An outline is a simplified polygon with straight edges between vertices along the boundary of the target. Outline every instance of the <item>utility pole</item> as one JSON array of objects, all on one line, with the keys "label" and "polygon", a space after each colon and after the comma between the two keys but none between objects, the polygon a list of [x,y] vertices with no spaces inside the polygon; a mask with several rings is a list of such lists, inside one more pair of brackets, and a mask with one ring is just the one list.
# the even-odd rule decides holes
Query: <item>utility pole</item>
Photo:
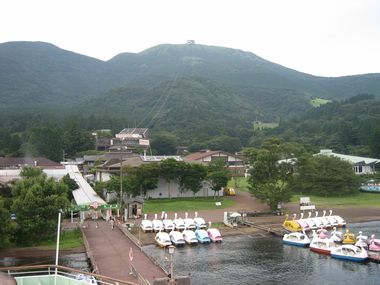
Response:
[{"label": "utility pole", "polygon": [[122,210],[123,206],[123,186],[122,182],[123,178],[123,174],[122,167],[123,167],[122,152],[120,152],[120,210]]}]

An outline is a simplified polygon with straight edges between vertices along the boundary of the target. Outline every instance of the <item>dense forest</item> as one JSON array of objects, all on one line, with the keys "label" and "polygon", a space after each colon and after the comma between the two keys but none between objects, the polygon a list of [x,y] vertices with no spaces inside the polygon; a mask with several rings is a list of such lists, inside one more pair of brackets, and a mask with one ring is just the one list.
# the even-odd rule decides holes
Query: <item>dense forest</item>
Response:
[{"label": "dense forest", "polygon": [[[277,128],[254,129],[253,123],[234,121],[230,124],[215,121],[206,117],[197,119],[204,120],[194,123],[194,131],[190,120],[187,128],[175,128],[175,120],[186,122],[186,114],[177,113],[177,117],[167,119],[167,121],[173,120],[173,124],[158,129],[153,128],[152,139],[153,152],[157,154],[175,154],[177,146],[187,146],[192,152],[203,148],[218,149],[233,152],[249,146],[260,146],[265,139],[272,137],[278,137],[286,141],[299,143],[312,152],[318,152],[323,148],[329,148],[341,153],[373,157],[380,157],[380,101],[375,99],[373,95],[362,94],[340,102],[331,102],[287,120],[281,120]],[[56,161],[62,160],[64,155],[67,158],[74,157],[81,152],[94,149],[94,138],[91,134],[94,130],[103,129],[110,129],[113,134],[133,123],[126,117],[115,117],[104,115],[94,116],[75,115],[67,117],[50,114],[40,115],[25,114],[21,115],[10,115],[0,114],[0,156],[44,156]]]},{"label": "dense forest", "polygon": [[380,101],[375,99],[374,95],[366,94],[361,94],[340,102],[333,102],[329,103],[305,113],[290,120],[281,121],[278,128],[268,129],[255,133],[251,140],[251,144],[258,145],[267,137],[273,136],[280,137],[287,141],[292,141],[300,143],[304,145],[310,150],[317,152],[322,148],[330,148],[337,152],[348,154],[352,154],[380,158]]}]

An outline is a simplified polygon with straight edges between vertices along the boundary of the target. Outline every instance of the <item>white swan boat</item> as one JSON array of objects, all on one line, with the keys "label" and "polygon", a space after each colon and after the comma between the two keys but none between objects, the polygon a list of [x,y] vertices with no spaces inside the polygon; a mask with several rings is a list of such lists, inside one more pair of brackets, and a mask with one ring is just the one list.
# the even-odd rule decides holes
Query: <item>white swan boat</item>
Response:
[{"label": "white swan boat", "polygon": [[185,240],[181,232],[173,230],[169,234],[170,240],[174,245],[178,246],[185,245]]},{"label": "white swan boat", "polygon": [[181,218],[177,218],[179,219],[174,219],[173,222],[175,230],[179,230],[180,231],[184,230],[186,226],[185,225],[184,220]]},{"label": "white swan boat", "polygon": [[207,227],[206,223],[204,219],[199,217],[195,217],[197,218],[194,218],[194,222],[196,226],[196,228],[203,229],[207,228]]},{"label": "white swan boat", "polygon": [[330,254],[331,250],[336,247],[336,245],[334,241],[332,239],[328,238],[322,238],[317,235],[314,229],[313,231],[313,235],[312,239],[310,243],[310,250],[314,252],[325,254]]},{"label": "white swan boat", "polygon": [[362,247],[357,246],[353,245],[342,245],[338,247],[331,249],[331,256],[334,258],[353,261],[360,262],[366,261],[368,258],[368,254],[366,250]]},{"label": "white swan boat", "polygon": [[165,232],[158,232],[155,237],[155,240],[158,245],[162,247],[166,247],[167,246],[172,245],[169,234]]},{"label": "white swan boat", "polygon": [[330,239],[334,241],[336,243],[341,243],[343,240],[343,233],[341,231],[337,231],[335,226],[334,225],[333,230],[330,235]]},{"label": "white swan boat", "polygon": [[182,234],[184,239],[186,243],[191,244],[197,244],[198,242],[198,240],[196,236],[194,231],[186,229],[182,232]]},{"label": "white swan boat", "polygon": [[283,243],[286,244],[301,247],[306,247],[310,245],[310,240],[306,234],[304,233],[306,232],[291,232],[293,233],[285,234],[283,238]]},{"label": "white swan boat", "polygon": [[174,225],[172,220],[168,219],[164,219],[163,222],[163,224],[164,230],[168,232],[174,230]]},{"label": "white swan boat", "polygon": [[147,219],[143,220],[142,219],[140,226],[141,229],[145,232],[152,232],[153,230],[153,226],[151,221],[149,220],[145,220]]}]

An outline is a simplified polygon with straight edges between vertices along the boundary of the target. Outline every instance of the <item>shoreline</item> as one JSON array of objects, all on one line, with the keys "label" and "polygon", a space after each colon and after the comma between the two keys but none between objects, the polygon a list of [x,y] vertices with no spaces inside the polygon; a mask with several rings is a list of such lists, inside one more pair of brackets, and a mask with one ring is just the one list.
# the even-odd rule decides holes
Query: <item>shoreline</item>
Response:
[{"label": "shoreline", "polygon": [[[21,248],[8,248],[0,250],[0,258],[43,258],[53,256],[55,256],[56,249],[39,247],[23,247]],[[265,231],[256,228],[245,226],[241,226],[238,228],[231,228],[227,227],[219,228],[223,237],[247,235],[255,236],[259,238],[272,237],[273,235]],[[284,216],[263,216],[261,217],[250,217],[247,219],[258,225],[265,226],[272,229],[281,228],[282,230],[282,223],[284,220]],[[371,215],[367,216],[362,215],[358,216],[351,216],[347,221],[348,226],[345,227],[349,229],[349,225],[355,223],[380,222],[380,216],[376,215],[376,216]],[[155,244],[154,239],[155,233],[145,233],[141,232],[140,237],[142,242],[142,246],[145,246]],[[69,249],[60,250],[60,255],[66,255],[78,253],[86,253],[85,246],[81,246]],[[135,236],[138,237],[135,232]]]}]

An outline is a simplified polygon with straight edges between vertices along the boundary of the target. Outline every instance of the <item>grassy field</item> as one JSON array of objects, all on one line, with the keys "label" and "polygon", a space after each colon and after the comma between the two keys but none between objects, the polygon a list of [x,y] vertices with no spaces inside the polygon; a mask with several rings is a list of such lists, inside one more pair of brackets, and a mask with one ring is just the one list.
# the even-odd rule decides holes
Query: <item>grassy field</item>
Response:
[{"label": "grassy field", "polygon": [[247,192],[249,191],[248,188],[248,183],[246,178],[244,177],[233,177],[228,183],[228,187],[235,188],[235,189]]},{"label": "grassy field", "polygon": [[217,207],[215,204],[216,201],[220,201],[222,205],[217,208],[226,208],[232,206],[235,202],[231,200],[221,197],[216,197],[215,199],[212,197],[201,197],[197,198],[184,198],[162,199],[157,199],[145,200],[144,205],[144,212],[149,214],[154,213],[161,213],[162,211],[169,212],[176,212],[191,211],[212,209],[216,209]]},{"label": "grassy field", "polygon": [[328,103],[332,101],[330,100],[319,98],[317,98],[310,101],[310,102],[313,107],[320,107],[320,106]]},{"label": "grassy field", "polygon": [[[81,230],[76,230],[72,231],[66,231],[61,233],[60,240],[60,249],[62,250],[75,248],[83,246],[83,242],[82,235],[80,231]],[[52,241],[47,241],[36,244],[34,247],[41,247],[49,249],[54,249],[56,246],[56,240],[50,240]]]},{"label": "grassy field", "polygon": [[[346,206],[355,207],[380,207],[380,194],[376,193],[365,193],[361,192],[356,195],[352,195],[345,197],[328,197],[328,198],[316,196],[302,195],[303,196],[309,196],[312,203],[320,207],[328,206],[331,207],[337,207],[341,206],[348,207]],[[291,200],[293,202],[300,202],[300,195],[294,195]]]},{"label": "grassy field", "polygon": [[278,127],[279,124],[275,122],[267,123],[259,122],[261,123],[254,123],[254,130],[257,130],[270,129]]}]

